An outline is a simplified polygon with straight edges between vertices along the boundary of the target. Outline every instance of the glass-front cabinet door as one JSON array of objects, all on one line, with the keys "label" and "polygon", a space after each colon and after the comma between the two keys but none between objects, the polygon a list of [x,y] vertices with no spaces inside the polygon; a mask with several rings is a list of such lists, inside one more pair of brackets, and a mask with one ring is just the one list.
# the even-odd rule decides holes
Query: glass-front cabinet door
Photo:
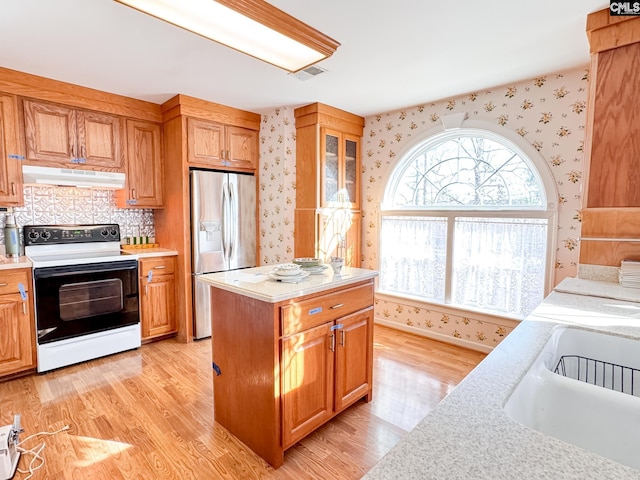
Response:
[{"label": "glass-front cabinet door", "polygon": [[359,138],[350,136],[324,128],[321,128],[321,135],[322,140],[321,149],[322,156],[321,169],[321,180],[320,184],[321,194],[321,204],[322,208],[337,207],[353,209],[359,209],[360,199],[358,176],[360,168]]}]

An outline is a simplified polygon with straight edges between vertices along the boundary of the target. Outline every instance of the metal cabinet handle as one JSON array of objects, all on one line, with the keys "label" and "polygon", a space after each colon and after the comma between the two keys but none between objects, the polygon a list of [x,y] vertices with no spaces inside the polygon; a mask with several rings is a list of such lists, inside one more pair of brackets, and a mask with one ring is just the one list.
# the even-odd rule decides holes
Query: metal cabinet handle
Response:
[{"label": "metal cabinet handle", "polygon": [[3,287],[8,286],[8,283],[0,283],[0,287]]},{"label": "metal cabinet handle", "polygon": [[134,187],[133,189],[132,187],[131,192],[132,199],[136,199],[136,191]]},{"label": "metal cabinet handle", "polygon": [[335,352],[335,334],[332,333],[330,337],[330,350],[333,352]]},{"label": "metal cabinet handle", "polygon": [[12,195],[16,195],[16,186],[15,182],[11,182],[11,193]]},{"label": "metal cabinet handle", "polygon": [[340,345],[343,347],[345,347],[345,331],[343,328],[341,331],[341,340]]},{"label": "metal cabinet handle", "polygon": [[340,303],[330,307],[330,309],[337,309],[342,307],[345,305],[342,303]]},{"label": "metal cabinet handle", "polygon": [[158,266],[152,267],[152,269],[165,269],[166,267],[165,265],[162,265]]},{"label": "metal cabinet handle", "polygon": [[23,314],[27,315],[26,305],[26,301],[24,301],[22,302],[23,310]]}]

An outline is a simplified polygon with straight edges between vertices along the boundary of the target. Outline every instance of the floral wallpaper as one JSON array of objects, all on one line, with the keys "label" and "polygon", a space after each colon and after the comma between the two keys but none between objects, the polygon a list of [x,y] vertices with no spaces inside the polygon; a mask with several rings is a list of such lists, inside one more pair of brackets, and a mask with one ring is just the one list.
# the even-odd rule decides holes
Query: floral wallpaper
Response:
[{"label": "floral wallpaper", "polygon": [[[502,130],[514,132],[536,149],[548,164],[555,180],[558,192],[558,224],[555,271],[555,284],[568,276],[576,276],[580,225],[583,148],[589,71],[584,67],[450,98],[367,117],[362,145],[362,193],[363,197],[362,268],[378,269],[378,223],[379,205],[390,173],[400,160],[400,154],[440,123],[442,117],[465,113],[467,118],[494,124],[498,133]],[[261,258],[263,264],[287,261],[293,257],[293,246],[295,195],[295,123],[292,107],[282,107],[262,117],[260,170]],[[463,314],[453,309],[412,300],[401,300],[379,294],[376,299],[375,316],[377,322],[483,350],[492,348],[517,325],[516,321],[480,314]]]},{"label": "floral wallpaper", "polygon": [[[364,208],[362,258],[362,268],[378,269],[378,234],[379,204],[383,196],[388,176],[399,161],[401,152],[425,136],[426,132],[439,125],[442,117],[454,114],[466,114],[466,118],[495,124],[497,134],[502,129],[512,130],[538,151],[548,164],[555,180],[558,192],[558,226],[554,285],[567,276],[575,276],[577,269],[580,220],[583,149],[588,83],[588,73],[585,67],[560,73],[546,75],[526,81],[494,88],[370,117],[366,119],[363,143],[363,202]],[[470,342],[483,349],[495,346],[517,323],[497,317],[490,322],[479,319],[479,315],[458,316],[444,306],[435,306],[417,301],[383,301],[378,299],[375,311],[376,320],[386,324],[397,324],[422,333],[448,337],[455,343]]]},{"label": "floral wallpaper", "polygon": [[[25,185],[24,190],[24,206],[14,208],[16,222],[19,227],[26,225],[77,224],[106,223],[114,223],[119,224],[122,237],[139,236],[155,237],[153,209],[119,209],[116,204],[116,191],[107,189],[92,189],[86,188]],[[0,228],[0,243],[4,243],[3,232]]]},{"label": "floral wallpaper", "polygon": [[262,265],[287,262],[293,260],[294,250],[294,214],[296,194],[295,120],[293,108],[283,107],[262,116],[260,140],[259,191],[258,207],[260,218],[259,230],[260,238],[260,261]]}]

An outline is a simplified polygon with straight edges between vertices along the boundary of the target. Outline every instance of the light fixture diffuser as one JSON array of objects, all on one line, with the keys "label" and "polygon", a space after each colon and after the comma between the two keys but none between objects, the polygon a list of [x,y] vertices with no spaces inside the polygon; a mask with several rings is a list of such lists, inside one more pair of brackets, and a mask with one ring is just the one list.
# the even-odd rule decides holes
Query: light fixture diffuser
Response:
[{"label": "light fixture diffuser", "polygon": [[322,33],[262,0],[114,0],[118,2],[177,26],[291,72],[296,72],[331,56],[340,44]]}]

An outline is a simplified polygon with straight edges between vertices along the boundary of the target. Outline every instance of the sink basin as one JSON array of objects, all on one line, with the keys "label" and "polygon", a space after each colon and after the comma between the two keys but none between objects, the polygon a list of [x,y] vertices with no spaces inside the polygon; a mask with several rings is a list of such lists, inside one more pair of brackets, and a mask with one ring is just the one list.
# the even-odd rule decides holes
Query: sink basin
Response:
[{"label": "sink basin", "polygon": [[572,327],[557,327],[530,368],[505,403],[504,410],[509,417],[528,427],[623,464],[640,470],[640,341],[620,336]]}]

